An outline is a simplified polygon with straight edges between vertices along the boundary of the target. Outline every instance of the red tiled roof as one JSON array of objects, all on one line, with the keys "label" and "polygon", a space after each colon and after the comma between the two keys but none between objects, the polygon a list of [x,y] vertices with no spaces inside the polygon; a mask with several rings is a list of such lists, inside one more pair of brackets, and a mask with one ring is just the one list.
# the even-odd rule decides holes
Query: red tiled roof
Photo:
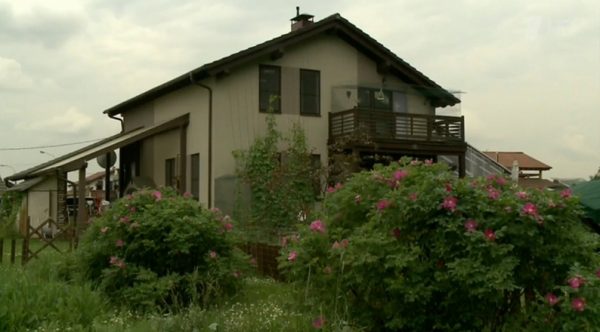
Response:
[{"label": "red tiled roof", "polygon": [[550,170],[552,167],[528,155],[523,152],[513,152],[491,151],[483,151],[487,156],[496,161],[505,167],[511,169],[514,161],[517,160],[520,170]]}]

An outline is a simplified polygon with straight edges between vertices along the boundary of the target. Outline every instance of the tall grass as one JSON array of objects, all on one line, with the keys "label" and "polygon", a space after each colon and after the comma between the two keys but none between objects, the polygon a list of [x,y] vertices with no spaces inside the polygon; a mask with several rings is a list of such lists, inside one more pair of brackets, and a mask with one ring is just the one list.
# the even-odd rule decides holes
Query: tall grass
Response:
[{"label": "tall grass", "polygon": [[50,324],[61,330],[68,328],[72,330],[79,330],[89,327],[95,318],[103,314],[108,309],[100,294],[96,293],[87,284],[72,284],[59,279],[56,268],[58,260],[44,260],[36,262],[32,262],[26,267],[0,265],[0,331],[22,331],[33,330],[41,326]]}]

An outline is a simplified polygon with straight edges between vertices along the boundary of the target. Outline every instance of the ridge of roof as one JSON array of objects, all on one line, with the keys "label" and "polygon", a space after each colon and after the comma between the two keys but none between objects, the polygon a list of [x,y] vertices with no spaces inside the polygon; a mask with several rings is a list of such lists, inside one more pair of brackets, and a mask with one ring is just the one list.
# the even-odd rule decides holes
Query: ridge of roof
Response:
[{"label": "ridge of roof", "polygon": [[374,52],[391,59],[391,65],[396,65],[399,73],[411,78],[419,83],[418,89],[425,90],[431,89],[436,90],[428,98],[440,101],[438,106],[453,106],[461,101],[421,72],[396,55],[389,49],[358,27],[343,17],[339,13],[335,13],[305,27],[273,38],[214,61],[207,63],[133,97],[103,111],[103,113],[113,116],[124,112],[133,107],[138,106],[148,101],[191,84],[194,79],[201,79],[215,75],[223,71],[223,67],[230,65],[235,66],[253,59],[279,50],[284,46],[297,43],[305,39],[332,29],[338,33],[346,33],[348,38],[357,42],[362,38],[368,45],[364,46]]}]

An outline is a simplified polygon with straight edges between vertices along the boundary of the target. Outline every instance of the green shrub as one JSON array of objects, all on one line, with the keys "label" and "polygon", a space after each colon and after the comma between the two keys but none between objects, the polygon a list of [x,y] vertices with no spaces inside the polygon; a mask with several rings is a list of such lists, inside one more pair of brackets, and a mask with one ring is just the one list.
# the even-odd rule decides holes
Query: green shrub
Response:
[{"label": "green shrub", "polygon": [[139,191],[118,201],[104,215],[94,220],[85,234],[77,253],[80,266],[85,278],[90,280],[115,303],[127,304],[136,309],[151,309],[156,306],[172,309],[192,302],[204,305],[209,304],[220,296],[234,292],[238,287],[245,257],[235,248],[232,240],[228,234],[232,227],[230,219],[202,208],[192,199],[179,196],[169,188],[159,191]]},{"label": "green shrub", "polygon": [[591,331],[600,326],[600,261],[596,252],[599,240],[581,224],[578,203],[567,191],[560,193],[522,190],[499,177],[472,179],[457,179],[443,165],[402,160],[387,167],[377,167],[374,171],[357,174],[346,183],[329,189],[320,218],[302,227],[299,236],[291,239],[282,252],[280,267],[288,272],[289,278],[305,285],[307,293],[317,298],[319,304],[328,308],[330,316],[350,317],[369,330],[386,331],[516,331],[520,330]]}]

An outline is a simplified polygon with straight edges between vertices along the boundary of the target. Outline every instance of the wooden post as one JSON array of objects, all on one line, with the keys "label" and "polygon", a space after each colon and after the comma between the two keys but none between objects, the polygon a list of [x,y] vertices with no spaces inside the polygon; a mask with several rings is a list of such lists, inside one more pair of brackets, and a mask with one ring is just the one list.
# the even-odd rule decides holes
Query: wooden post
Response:
[{"label": "wooden post", "polygon": [[14,264],[15,260],[16,243],[16,239],[12,238],[14,239],[11,239],[11,253],[10,260],[11,264]]},{"label": "wooden post", "polygon": [[460,178],[464,178],[466,175],[466,162],[465,153],[462,153],[458,155],[458,168],[459,166],[458,173]]},{"label": "wooden post", "polygon": [[30,234],[31,234],[29,229],[30,225],[30,217],[28,216],[26,220],[26,227],[27,231],[24,237],[23,236],[22,251],[22,265],[24,265],[28,262],[29,258],[29,250]]},{"label": "wooden post", "polygon": [[77,218],[73,232],[74,232],[74,243],[75,249],[77,246],[78,230],[80,225],[82,225],[87,219],[87,207],[85,193],[86,175],[86,171],[87,163],[84,163],[79,170],[78,185],[78,192],[77,199],[78,205],[77,214]]}]

